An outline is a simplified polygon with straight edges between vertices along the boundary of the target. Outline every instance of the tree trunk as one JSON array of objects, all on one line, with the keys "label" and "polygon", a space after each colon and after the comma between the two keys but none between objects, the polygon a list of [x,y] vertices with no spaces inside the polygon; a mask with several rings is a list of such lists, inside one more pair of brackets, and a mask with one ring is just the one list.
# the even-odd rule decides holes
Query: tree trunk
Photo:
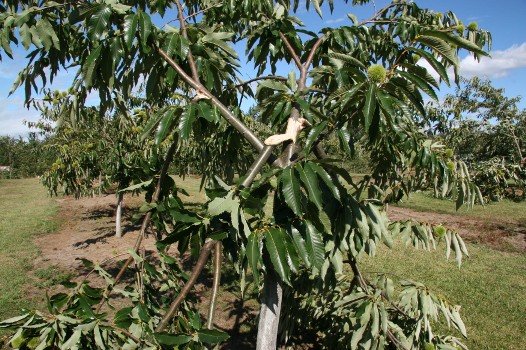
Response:
[{"label": "tree trunk", "polygon": [[121,217],[122,219],[122,208],[123,194],[122,192],[118,192],[118,200],[116,212],[116,236],[119,238],[123,237],[122,236]]},{"label": "tree trunk", "polygon": [[279,323],[279,319],[282,303],[282,296],[283,292],[282,287],[277,277],[273,271],[269,271],[265,276],[262,300],[260,311],[258,327],[257,344],[256,350],[273,350],[277,348],[277,336]]}]

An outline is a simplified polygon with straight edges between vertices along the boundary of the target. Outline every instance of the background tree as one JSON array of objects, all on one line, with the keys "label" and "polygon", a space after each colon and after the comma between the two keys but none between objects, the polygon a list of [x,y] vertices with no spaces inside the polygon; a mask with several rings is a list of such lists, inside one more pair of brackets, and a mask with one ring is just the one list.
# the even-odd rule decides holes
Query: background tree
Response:
[{"label": "background tree", "polygon": [[0,137],[0,164],[9,166],[11,170],[0,173],[0,177],[16,178],[35,177],[43,174],[53,161],[53,152],[48,149],[48,139],[39,139],[35,133],[29,133],[27,139],[4,136]]},{"label": "background tree", "polygon": [[[423,57],[448,84],[447,67],[453,67],[457,78],[459,49],[469,50],[476,58],[486,54],[482,48],[491,43],[489,34],[470,25],[466,30],[452,12],[441,14],[420,8],[412,2],[393,1],[361,23],[350,13],[348,25],[311,32],[296,15],[300,14],[299,2],[246,0],[237,2],[193,1],[183,3],[163,1],[4,2],[0,19],[3,52],[9,56],[12,44],[20,43],[30,51],[30,61],[13,86],[24,86],[29,104],[33,87],[51,80],[61,68],[79,68],[73,84],[71,115],[76,121],[83,119],[76,106],[84,106],[88,92],[99,92],[99,115],[127,111],[127,101],[141,81],[145,81],[145,99],[160,110],[143,126],[143,138],[153,133],[161,142],[173,135],[157,176],[128,189],[146,187],[148,203],[142,210],[144,216],[138,242],[120,273],[114,279],[96,265],[95,269],[107,278],[109,287],[105,290],[91,288],[86,282],[75,286],[72,293],[50,298],[50,314],[68,315],[59,319],[60,331],[52,331],[56,317],[33,313],[0,323],[18,329],[11,343],[72,348],[81,341],[84,347],[199,347],[224,340],[224,334],[213,329],[214,302],[220,275],[222,250],[238,271],[243,285],[247,274],[262,288],[257,349],[276,349],[279,319],[285,341],[292,341],[295,329],[307,317],[320,320],[319,346],[353,348],[454,348],[463,344],[457,337],[436,335],[432,326],[439,313],[465,337],[465,329],[457,307],[417,282],[400,281],[400,293],[394,291],[394,281],[382,274],[370,281],[360,273],[359,260],[365,254],[375,256],[378,244],[392,245],[394,235],[417,247],[435,248],[437,241],[444,240],[447,252],[454,251],[459,264],[467,249],[456,232],[413,221],[389,222],[381,202],[366,194],[371,190],[386,196],[400,186],[406,193],[432,181],[445,193],[457,194],[457,205],[474,203],[478,193],[463,162],[452,160],[440,145],[430,143],[414,124],[412,109],[425,116],[422,92],[436,99],[439,82],[416,62]],[[179,190],[167,171],[177,150],[196,139],[200,145],[210,136],[211,154],[232,150],[233,137],[223,137],[220,119],[227,121],[254,150],[255,160],[235,184],[224,181],[231,170],[214,168],[216,185],[207,190],[208,202],[199,208],[186,208],[178,196]],[[334,133],[338,136],[340,152],[352,157],[353,138],[361,134],[375,153],[373,173],[359,183],[333,161],[324,149],[325,140]],[[212,249],[214,253],[214,286],[206,326],[186,300]],[[271,129],[274,139],[286,140],[278,147],[267,139],[266,144],[244,122],[239,103],[247,96],[254,96],[261,121]],[[159,265],[153,267],[139,250],[146,229],[152,222],[158,230]],[[239,58],[231,43],[245,44],[247,58],[255,67],[258,77],[244,82],[239,77]],[[132,299],[132,307],[119,310],[113,318],[100,311],[112,290]],[[179,253],[189,252],[197,259],[189,279],[185,278],[168,248],[176,243]],[[113,288],[133,261],[138,277],[135,286],[123,291]],[[184,103],[164,104],[175,91],[184,97]],[[321,0],[305,2],[322,16]],[[279,63],[288,63],[290,71],[284,76],[276,69]],[[318,295],[323,302],[318,309],[306,302]],[[369,1],[352,1],[351,6],[367,5]],[[345,263],[352,272],[346,279]],[[329,317],[334,321],[325,332]],[[283,303],[284,296],[296,302]],[[157,25],[157,16],[166,23]],[[333,2],[324,5],[332,11]]]},{"label": "background tree", "polygon": [[[491,200],[498,200],[504,197],[519,198],[524,198],[526,180],[524,168],[525,162],[524,158],[526,133],[526,110],[520,110],[517,105],[522,97],[507,98],[504,94],[504,89],[495,88],[490,81],[475,77],[469,80],[463,80],[462,86],[457,87],[455,94],[446,96],[443,104],[438,107],[433,106],[428,114],[429,124],[448,147],[452,149],[457,156],[469,163],[473,171],[474,181],[480,188],[483,194]],[[510,181],[514,181],[515,189],[510,188]]]}]

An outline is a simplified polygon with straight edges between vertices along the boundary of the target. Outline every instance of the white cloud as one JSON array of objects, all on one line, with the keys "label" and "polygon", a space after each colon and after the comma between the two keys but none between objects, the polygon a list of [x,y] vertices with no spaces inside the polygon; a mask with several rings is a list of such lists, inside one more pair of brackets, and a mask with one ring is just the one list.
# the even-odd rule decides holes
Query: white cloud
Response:
[{"label": "white cloud", "polygon": [[469,78],[475,76],[484,76],[492,79],[505,77],[511,74],[513,70],[526,67],[526,42],[520,45],[514,45],[508,49],[491,52],[491,57],[482,57],[479,63],[471,55],[461,60],[460,64],[461,68],[460,73],[464,76]]},{"label": "white cloud", "polygon": [[333,19],[329,19],[325,22],[328,24],[332,24],[339,23],[345,21],[347,17],[340,17],[338,18]]},{"label": "white cloud", "polygon": [[[526,42],[519,45],[514,45],[505,50],[497,50],[490,53],[492,57],[482,57],[480,62],[475,60],[472,56],[467,56],[460,61],[460,73],[463,77],[470,78],[475,76],[484,77],[491,79],[496,79],[505,77],[510,75],[514,69],[526,68]],[[418,64],[426,68],[432,76],[438,79],[438,75],[425,59],[421,59]],[[453,78],[453,71],[450,67],[448,71],[448,75],[451,81]]]},{"label": "white cloud", "polygon": [[40,113],[33,109],[23,108],[23,101],[13,96],[10,99],[4,98],[0,99],[0,104],[3,108],[0,108],[0,135],[6,135],[14,137],[22,136],[23,137],[27,136],[31,130],[24,124],[24,121],[30,121],[35,122],[39,120]]}]

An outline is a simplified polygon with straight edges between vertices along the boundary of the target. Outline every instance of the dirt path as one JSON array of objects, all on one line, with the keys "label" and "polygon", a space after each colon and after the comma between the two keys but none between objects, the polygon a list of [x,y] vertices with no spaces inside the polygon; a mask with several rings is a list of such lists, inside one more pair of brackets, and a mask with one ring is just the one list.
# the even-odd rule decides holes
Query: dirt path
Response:
[{"label": "dirt path", "polygon": [[[35,264],[49,265],[56,264],[64,268],[74,270],[81,268],[82,264],[78,259],[82,258],[97,262],[101,262],[108,259],[116,257],[126,252],[134,246],[140,226],[132,224],[133,208],[137,207],[142,201],[139,197],[125,197],[123,208],[123,237],[118,239],[115,235],[115,221],[116,197],[112,195],[107,195],[102,197],[84,198],[77,200],[70,197],[58,199],[59,207],[58,218],[62,223],[58,232],[48,235],[39,237],[35,242],[41,251],[41,255]],[[154,249],[154,238],[145,239],[146,249]]]},{"label": "dirt path", "polygon": [[[37,238],[36,243],[41,251],[41,256],[35,262],[37,266],[56,264],[64,268],[74,270],[81,268],[81,263],[77,258],[83,258],[97,262],[117,257],[121,254],[125,254],[135,243],[140,226],[132,224],[133,209],[140,205],[142,199],[138,197],[126,197],[124,202],[123,219],[123,238],[115,237],[114,223],[115,217],[116,199],[113,194],[100,197],[86,198],[76,200],[68,196],[58,200],[60,207],[58,217],[62,224],[58,232]],[[389,210],[389,217],[393,220],[400,220],[406,218],[411,218],[436,224],[444,224],[458,231],[469,242],[484,244],[496,249],[526,252],[526,227],[522,226],[515,222],[503,221],[489,223],[476,218],[456,215],[422,212],[390,205]],[[145,249],[154,250],[155,237],[151,236],[145,240]]]},{"label": "dirt path", "polygon": [[489,222],[476,218],[467,216],[424,212],[414,210],[395,206],[389,206],[389,218],[394,221],[411,218],[420,221],[436,224],[442,224],[459,232],[462,238],[469,242],[473,243],[482,244],[498,250],[526,253],[526,226],[515,221],[504,220]]}]

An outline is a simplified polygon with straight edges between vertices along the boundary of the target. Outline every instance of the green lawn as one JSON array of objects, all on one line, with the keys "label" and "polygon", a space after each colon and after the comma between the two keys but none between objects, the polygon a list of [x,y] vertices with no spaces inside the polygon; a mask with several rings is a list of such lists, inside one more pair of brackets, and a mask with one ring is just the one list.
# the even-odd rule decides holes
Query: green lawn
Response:
[{"label": "green lawn", "polygon": [[391,278],[396,280],[398,277],[420,281],[433,290],[436,294],[443,295],[452,302],[462,306],[461,313],[467,328],[469,338],[466,342],[470,349],[480,350],[485,349],[523,349],[526,344],[526,255],[522,255],[498,251],[481,246],[468,244],[469,258],[464,259],[460,271],[457,267],[455,259],[446,260],[444,243],[436,251],[427,252],[404,246],[399,242],[392,251],[386,248],[380,250],[375,258],[365,258],[362,264],[364,270],[370,273],[379,271],[392,273]]},{"label": "green lawn", "polygon": [[410,199],[406,199],[398,206],[414,209],[420,211],[428,211],[456,215],[463,215],[484,220],[484,221],[501,220],[515,221],[521,223],[524,227],[526,224],[526,202],[515,202],[508,200],[486,204],[484,207],[478,204],[471,208],[462,206],[457,212],[455,208],[455,202],[433,198],[429,193],[422,192],[411,194]]},{"label": "green lawn", "polygon": [[36,235],[53,231],[58,227],[58,223],[52,219],[57,209],[56,201],[48,196],[45,188],[39,183],[38,179],[23,179],[21,180],[0,180],[0,319],[4,319],[17,313],[19,308],[34,306],[34,302],[28,299],[25,293],[27,285],[26,273],[33,268],[32,261],[39,254],[37,249],[32,240]]}]

